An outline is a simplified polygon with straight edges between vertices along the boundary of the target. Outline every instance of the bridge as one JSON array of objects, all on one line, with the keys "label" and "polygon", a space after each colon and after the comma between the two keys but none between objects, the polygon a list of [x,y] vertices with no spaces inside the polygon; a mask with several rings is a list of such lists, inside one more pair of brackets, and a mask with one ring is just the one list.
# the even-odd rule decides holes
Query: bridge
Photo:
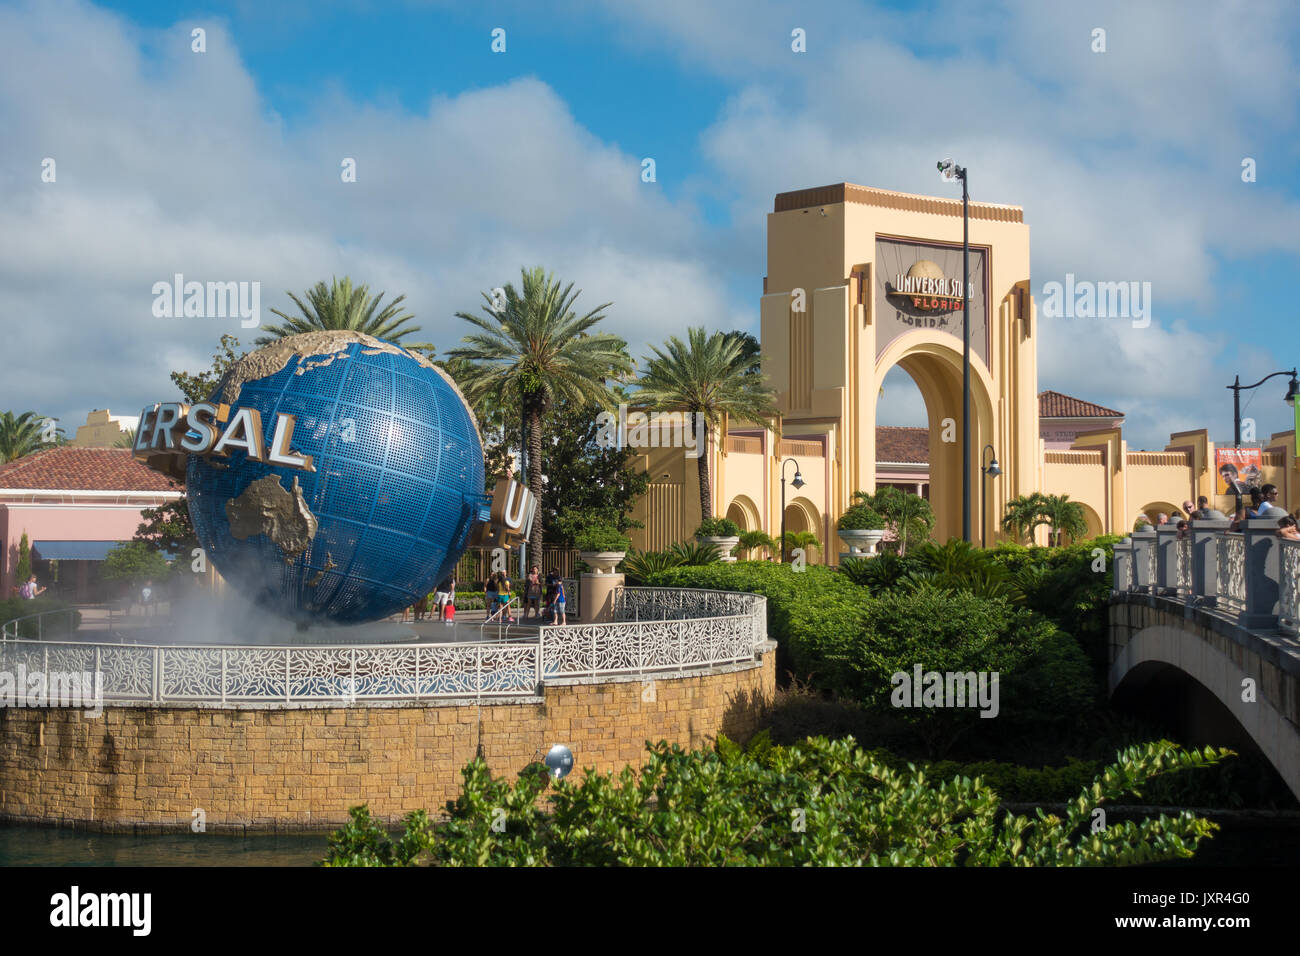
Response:
[{"label": "bridge", "polygon": [[1176,706],[1188,735],[1231,747],[1234,739],[1250,741],[1271,763],[1293,793],[1300,799],[1300,543],[1277,536],[1277,519],[1248,519],[1233,533],[1227,521],[1195,520],[1181,536],[1173,524],[1134,534],[1114,546],[1112,598],[1109,609],[1109,686],[1112,696],[1137,703],[1157,697]]}]

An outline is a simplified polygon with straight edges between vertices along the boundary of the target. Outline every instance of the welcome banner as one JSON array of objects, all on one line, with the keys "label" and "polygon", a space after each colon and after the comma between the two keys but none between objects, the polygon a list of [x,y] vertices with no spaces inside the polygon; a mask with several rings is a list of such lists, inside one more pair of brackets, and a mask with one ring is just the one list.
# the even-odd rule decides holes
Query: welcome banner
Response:
[{"label": "welcome banner", "polygon": [[1258,488],[1262,481],[1262,450],[1258,448],[1215,448],[1215,461],[1217,476],[1217,494],[1245,493],[1251,488]]}]

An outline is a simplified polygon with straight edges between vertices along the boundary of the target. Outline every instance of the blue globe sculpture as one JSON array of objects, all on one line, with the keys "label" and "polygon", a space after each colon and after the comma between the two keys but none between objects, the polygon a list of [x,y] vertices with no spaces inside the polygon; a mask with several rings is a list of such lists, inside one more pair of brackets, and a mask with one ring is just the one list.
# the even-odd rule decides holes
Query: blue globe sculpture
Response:
[{"label": "blue globe sculpture", "polygon": [[295,455],[311,455],[314,471],[251,460],[246,450],[231,450],[228,456],[189,456],[186,477],[189,510],[199,543],[228,584],[259,604],[301,623],[364,623],[384,618],[423,597],[454,568],[478,522],[488,517],[482,444],[472,411],[448,376],[423,357],[367,335],[351,332],[312,332],[285,338],[247,355],[227,371],[211,401],[259,412],[266,448],[271,448],[279,413],[296,416],[290,447]]}]

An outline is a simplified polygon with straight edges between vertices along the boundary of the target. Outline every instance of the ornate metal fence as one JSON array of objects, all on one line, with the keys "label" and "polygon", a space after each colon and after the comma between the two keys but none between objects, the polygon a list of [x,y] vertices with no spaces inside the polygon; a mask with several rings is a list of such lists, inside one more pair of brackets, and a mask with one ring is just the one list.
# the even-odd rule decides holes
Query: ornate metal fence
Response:
[{"label": "ornate metal fence", "polygon": [[365,700],[498,697],[535,694],[546,680],[604,675],[677,672],[754,659],[756,646],[766,638],[766,609],[763,597],[724,592],[623,589],[615,599],[625,619],[607,624],[583,624],[542,628],[536,641],[401,645],[260,647],[256,646],[127,645],[11,639],[0,643],[0,670],[22,675],[99,674],[104,701],[159,703],[344,703]]}]

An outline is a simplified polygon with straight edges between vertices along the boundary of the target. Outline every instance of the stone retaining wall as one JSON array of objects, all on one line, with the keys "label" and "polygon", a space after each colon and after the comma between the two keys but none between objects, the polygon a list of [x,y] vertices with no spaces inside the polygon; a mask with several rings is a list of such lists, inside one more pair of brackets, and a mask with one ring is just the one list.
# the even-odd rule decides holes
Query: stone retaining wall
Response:
[{"label": "stone retaining wall", "polygon": [[[349,807],[366,802],[377,818],[394,823],[414,808],[439,813],[460,793],[460,771],[474,756],[479,740],[479,707],[473,703],[442,701],[324,707],[275,705],[106,707],[101,717],[88,719],[81,710],[58,708],[0,708],[0,820],[81,825],[107,830],[190,829],[195,809],[203,809],[207,829],[327,829],[346,821]],[[724,666],[685,676],[659,675],[652,683],[638,678],[591,678],[546,682],[543,696],[482,703],[482,749],[494,775],[513,779],[521,768],[559,742],[574,750],[575,770],[618,771],[626,764],[641,765],[646,739],[697,748],[711,744],[719,732],[742,741],[756,730],[775,689],[775,644],[768,641],[756,663]]]}]

